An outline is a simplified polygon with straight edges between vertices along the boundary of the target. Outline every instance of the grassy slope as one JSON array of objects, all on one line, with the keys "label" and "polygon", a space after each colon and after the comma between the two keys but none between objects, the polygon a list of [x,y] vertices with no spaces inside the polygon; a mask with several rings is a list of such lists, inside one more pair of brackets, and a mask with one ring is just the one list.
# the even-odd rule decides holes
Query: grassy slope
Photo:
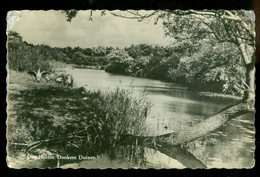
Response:
[{"label": "grassy slope", "polygon": [[[41,140],[51,140],[30,151],[36,154],[48,153],[61,154],[78,154],[82,151],[91,155],[104,151],[104,147],[114,147],[119,139],[119,135],[127,133],[140,134],[143,130],[143,124],[149,110],[150,105],[143,97],[139,99],[134,99],[131,95],[131,91],[117,88],[114,92],[89,92],[82,88],[68,88],[54,83],[47,83],[43,81],[39,83],[35,82],[33,77],[25,73],[16,72],[11,70],[9,71],[8,92],[8,139],[9,145],[8,149],[10,158],[17,158],[17,153],[26,150],[29,145]],[[16,144],[28,144],[25,146],[13,145]],[[76,137],[68,138],[72,136]],[[24,157],[22,154],[20,157]]]}]

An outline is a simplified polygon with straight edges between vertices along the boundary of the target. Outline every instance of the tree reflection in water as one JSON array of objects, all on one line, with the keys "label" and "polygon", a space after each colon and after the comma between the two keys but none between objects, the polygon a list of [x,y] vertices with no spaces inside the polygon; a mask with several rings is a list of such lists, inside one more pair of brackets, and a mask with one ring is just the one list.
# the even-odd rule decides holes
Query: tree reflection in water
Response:
[{"label": "tree reflection in water", "polygon": [[[80,168],[138,168],[142,169],[151,168],[193,168],[191,169],[200,168],[207,168],[203,163],[192,154],[185,149],[180,146],[159,146],[155,148],[150,148],[138,145],[127,145],[125,146],[118,146],[106,148],[103,153],[97,155],[97,159],[89,160],[85,160],[77,161],[78,165],[76,165]],[[67,160],[60,163],[64,164],[60,167],[64,168],[68,168],[75,167],[75,163],[70,163]]]}]

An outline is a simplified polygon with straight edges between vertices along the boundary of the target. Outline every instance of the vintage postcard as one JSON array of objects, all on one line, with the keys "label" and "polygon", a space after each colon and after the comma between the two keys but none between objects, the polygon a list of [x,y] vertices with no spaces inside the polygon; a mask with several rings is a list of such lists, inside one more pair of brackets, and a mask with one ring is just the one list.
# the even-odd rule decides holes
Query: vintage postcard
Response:
[{"label": "vintage postcard", "polygon": [[108,168],[139,169],[178,169],[189,168],[193,169],[216,168],[238,169],[254,167],[255,137],[254,112],[255,92],[255,16],[253,11],[204,10],[200,11],[190,10],[127,10],[123,11],[95,10],[33,11],[24,10],[7,12],[7,87],[8,92],[7,99],[7,163],[9,168],[69,168],[104,169]]}]

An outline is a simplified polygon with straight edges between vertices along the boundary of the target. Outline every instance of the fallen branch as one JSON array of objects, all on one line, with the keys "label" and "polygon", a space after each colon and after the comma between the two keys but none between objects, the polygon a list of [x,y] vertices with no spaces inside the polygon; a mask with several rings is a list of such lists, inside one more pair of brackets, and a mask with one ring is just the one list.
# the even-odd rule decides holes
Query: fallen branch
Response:
[{"label": "fallen branch", "polygon": [[123,144],[132,144],[137,141],[139,145],[152,146],[156,146],[157,144],[162,145],[181,145],[189,142],[204,136],[211,132],[220,127],[232,118],[252,112],[254,112],[254,107],[253,102],[249,101],[243,101],[245,100],[242,101],[229,107],[225,108],[218,113],[210,117],[204,121],[193,126],[185,129],[180,130],[177,132],[170,133],[157,136],[151,136],[147,137],[143,136],[126,135],[122,135],[121,137],[121,141],[119,141]]}]

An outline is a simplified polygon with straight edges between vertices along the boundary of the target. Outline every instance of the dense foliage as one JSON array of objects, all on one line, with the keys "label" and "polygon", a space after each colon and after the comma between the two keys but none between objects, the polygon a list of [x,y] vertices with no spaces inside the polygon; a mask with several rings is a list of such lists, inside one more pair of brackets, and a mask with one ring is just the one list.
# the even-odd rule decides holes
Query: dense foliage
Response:
[{"label": "dense foliage", "polygon": [[26,42],[22,40],[22,38],[19,33],[11,31],[10,31],[8,35],[8,64],[9,68],[18,71],[39,70],[37,69],[41,68],[41,70],[51,70],[48,60],[50,57],[54,57],[52,52],[51,51],[49,46],[45,45],[33,45]]},{"label": "dense foliage", "polygon": [[242,95],[242,83],[241,78],[245,81],[245,74],[244,63],[241,55],[238,55],[239,50],[235,44],[229,42],[215,43],[206,38],[191,40],[183,40],[172,45],[165,47],[145,44],[133,45],[123,48],[103,47],[83,48],[77,47],[73,48],[69,47],[64,48],[52,47],[45,45],[35,45],[26,43],[19,34],[11,31],[8,36],[9,62],[9,68],[18,71],[36,70],[40,67],[46,70],[51,70],[52,66],[50,61],[58,61],[73,65],[74,67],[83,68],[89,68],[104,69],[108,72],[119,74],[162,80],[166,81],[184,83],[190,86],[194,89],[238,95]]},{"label": "dense foliage", "polygon": [[[187,83],[195,89],[224,93],[243,96],[246,100],[250,95],[254,98],[254,92],[252,89],[254,86],[254,67],[255,35],[255,15],[253,11],[238,10],[234,11],[222,10],[205,10],[199,11],[189,10],[185,11],[181,10],[160,10],[148,11],[145,13],[141,13],[137,10],[129,10],[117,12],[110,12],[102,10],[101,16],[109,13],[116,17],[128,19],[135,19],[139,22],[143,22],[150,23],[151,20],[156,25],[160,20],[163,24],[165,36],[170,36],[175,44],[179,45],[178,49],[174,48],[173,54],[175,55],[178,50],[182,56],[174,56],[175,60],[174,63],[178,65],[178,59],[180,62],[177,69],[166,67],[162,56],[155,64],[156,57],[150,57],[149,60],[141,70],[141,73],[146,73],[140,77],[147,77]],[[164,72],[158,72],[157,68],[150,70],[155,65],[159,64]],[[118,64],[112,66],[108,71],[118,71]],[[140,76],[139,71],[133,75]],[[90,14],[90,19],[92,19],[92,10]],[[171,60],[168,55],[167,61]],[[139,55],[138,60],[142,57]],[[152,67],[149,63],[153,63]],[[124,67],[127,65],[124,62]],[[167,71],[166,76],[164,71]]]},{"label": "dense foliage", "polygon": [[248,89],[252,82],[253,78],[248,74],[253,70],[254,64],[254,48],[255,42],[254,21],[255,17],[253,11],[230,11],[222,10],[214,11],[210,10],[198,11],[177,11],[179,10],[171,12],[160,12],[163,20],[163,24],[166,36],[170,36],[178,43],[185,41],[192,44],[192,50],[191,55],[183,58],[187,72],[191,76],[186,79],[193,79],[189,82],[196,82],[197,84],[217,92],[221,91],[225,93],[241,95],[245,96],[249,92],[253,92]]}]

